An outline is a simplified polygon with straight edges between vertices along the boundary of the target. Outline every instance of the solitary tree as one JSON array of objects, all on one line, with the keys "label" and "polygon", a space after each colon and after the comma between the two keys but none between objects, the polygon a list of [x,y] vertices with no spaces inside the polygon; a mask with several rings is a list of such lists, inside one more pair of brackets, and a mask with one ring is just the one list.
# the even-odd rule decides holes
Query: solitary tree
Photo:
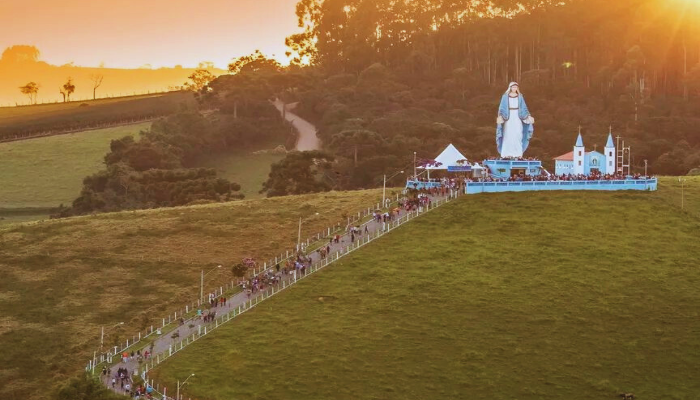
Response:
[{"label": "solitary tree", "polygon": [[96,90],[101,86],[104,76],[101,74],[95,74],[90,76],[90,80],[92,81],[93,85],[93,100],[97,99],[96,98]]},{"label": "solitary tree", "polygon": [[63,96],[63,100],[64,102],[68,101],[69,103],[71,94],[75,92],[75,86],[71,77],[69,77],[66,83],[60,88],[60,92]]},{"label": "solitary tree", "polygon": [[35,104],[37,100],[37,96],[40,85],[34,82],[29,82],[29,83],[19,88],[22,94],[26,95],[29,97],[30,101],[31,104]]}]

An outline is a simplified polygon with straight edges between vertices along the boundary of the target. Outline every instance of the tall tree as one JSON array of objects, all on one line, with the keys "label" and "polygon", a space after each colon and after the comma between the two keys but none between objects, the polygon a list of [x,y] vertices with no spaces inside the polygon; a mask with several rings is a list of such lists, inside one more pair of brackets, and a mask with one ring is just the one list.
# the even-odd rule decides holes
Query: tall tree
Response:
[{"label": "tall tree", "polygon": [[63,99],[65,103],[67,101],[70,102],[70,97],[74,92],[75,90],[75,86],[71,77],[69,77],[66,83],[61,87],[60,92],[63,96]]},{"label": "tall tree", "polygon": [[191,82],[185,83],[185,87],[189,90],[196,92],[201,92],[211,82],[216,78],[211,72],[206,69],[200,69],[195,70],[188,78]]},{"label": "tall tree", "polygon": [[96,98],[96,91],[102,84],[104,77],[104,75],[100,74],[92,74],[94,75],[90,75],[90,79],[93,84],[93,100],[97,99]]},{"label": "tall tree", "polygon": [[37,100],[38,90],[39,92],[40,85],[32,81],[25,85],[19,88],[22,94],[27,95],[30,101],[30,104],[36,104]]}]

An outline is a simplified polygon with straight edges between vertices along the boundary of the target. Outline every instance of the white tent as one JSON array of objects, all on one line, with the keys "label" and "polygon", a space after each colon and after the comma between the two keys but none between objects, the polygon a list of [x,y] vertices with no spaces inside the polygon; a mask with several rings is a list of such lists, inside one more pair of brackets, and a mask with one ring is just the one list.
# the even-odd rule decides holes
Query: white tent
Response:
[{"label": "white tent", "polygon": [[457,161],[466,159],[466,157],[458,151],[456,147],[450,144],[442,151],[442,153],[435,158],[435,161],[442,164],[438,166],[428,166],[424,169],[431,170],[447,170],[449,166],[459,166],[463,164],[457,164]]}]

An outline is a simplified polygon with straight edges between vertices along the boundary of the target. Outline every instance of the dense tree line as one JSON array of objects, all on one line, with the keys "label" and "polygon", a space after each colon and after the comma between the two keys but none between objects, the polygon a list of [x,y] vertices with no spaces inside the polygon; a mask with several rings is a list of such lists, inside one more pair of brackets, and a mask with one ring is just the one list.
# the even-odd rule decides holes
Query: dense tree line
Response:
[{"label": "dense tree line", "polygon": [[313,62],[306,70],[306,85],[293,91],[292,100],[301,102],[297,112],[318,123],[325,148],[336,155],[336,187],[351,188],[371,186],[381,182],[381,174],[410,165],[413,151],[426,158],[433,157],[451,141],[473,161],[495,155],[495,116],[499,98],[510,81],[519,81],[537,122],[535,135],[527,154],[537,156],[551,166],[551,158],[571,150],[580,124],[588,148],[602,147],[611,125],[614,136],[621,135],[632,148],[633,164],[641,170],[646,158],[656,174],[683,174],[700,165],[700,135],[695,127],[700,123],[700,14],[695,3],[682,0],[621,0],[517,1],[425,0],[419,1],[301,0],[296,9],[303,32],[286,40],[298,64],[305,60]]}]

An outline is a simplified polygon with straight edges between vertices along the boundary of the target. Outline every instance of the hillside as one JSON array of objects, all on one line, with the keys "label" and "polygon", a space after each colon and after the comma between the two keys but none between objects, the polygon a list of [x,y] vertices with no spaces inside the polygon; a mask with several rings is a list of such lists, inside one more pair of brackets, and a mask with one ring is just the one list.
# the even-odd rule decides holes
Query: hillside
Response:
[{"label": "hillside", "polygon": [[230,266],[246,257],[255,257],[262,262],[292,248],[296,242],[299,217],[303,217],[302,238],[345,220],[346,216],[369,206],[381,198],[381,190],[338,192],[166,209],[135,211],[13,225],[0,228],[0,340],[3,350],[0,356],[0,398],[46,399],[53,387],[80,370],[99,344],[101,326],[111,326],[124,320],[124,328],[111,330],[104,344],[114,343],[151,324],[198,296],[200,271],[221,264],[227,267],[207,276],[206,287],[211,288],[231,279]]},{"label": "hillside", "polygon": [[633,392],[639,399],[695,399],[700,387],[693,367],[700,363],[699,323],[697,313],[700,301],[697,285],[700,275],[695,261],[700,255],[699,180],[693,180],[687,193],[693,200],[691,214],[679,210],[680,195],[672,179],[665,179],[657,193],[539,193],[466,196],[418,219],[273,298],[193,344],[150,373],[170,393],[177,380],[195,373],[184,391],[186,397],[210,400],[229,399],[418,399],[443,398],[496,399],[614,399],[621,392]]},{"label": "hillside", "polygon": [[172,92],[163,94],[140,96],[133,96],[82,102],[74,101],[66,103],[0,108],[0,140],[4,140],[29,137],[40,134],[65,132],[103,126],[109,124],[122,124],[126,122],[164,116],[187,110],[196,109],[196,102],[191,92]]},{"label": "hillside", "polygon": [[0,225],[10,222],[46,218],[51,214],[51,210],[62,204],[68,206],[79,195],[84,177],[102,168],[104,156],[109,150],[111,140],[121,138],[127,135],[132,135],[137,138],[140,131],[150,128],[151,122],[80,132],[75,133],[0,144],[0,185]]}]

